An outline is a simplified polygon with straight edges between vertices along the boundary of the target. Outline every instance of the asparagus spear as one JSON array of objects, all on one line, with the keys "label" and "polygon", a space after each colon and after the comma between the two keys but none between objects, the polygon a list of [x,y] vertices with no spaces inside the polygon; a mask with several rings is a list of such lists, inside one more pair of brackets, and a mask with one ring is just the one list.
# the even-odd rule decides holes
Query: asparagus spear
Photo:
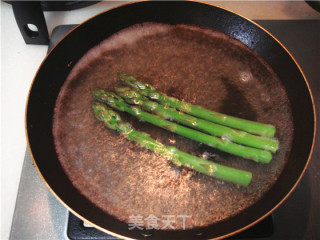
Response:
[{"label": "asparagus spear", "polygon": [[93,102],[92,106],[95,116],[98,120],[103,121],[108,128],[119,131],[124,136],[130,141],[134,141],[154,152],[163,155],[177,165],[180,166],[182,165],[189,168],[205,174],[212,177],[231,182],[244,186],[248,186],[253,175],[249,172],[228,167],[205,160],[189,154],[185,152],[181,151],[176,148],[172,146],[168,146],[164,145],[150,137],[147,133],[141,132],[136,130],[128,124],[122,121],[121,117],[114,111],[110,109],[105,105],[98,102]]},{"label": "asparagus spear", "polygon": [[178,134],[207,145],[218,149],[225,152],[258,162],[269,163],[272,157],[271,153],[267,151],[248,147],[236,144],[227,139],[223,139],[212,136],[174,123],[161,118],[155,115],[142,111],[139,106],[133,106],[129,105],[120,97],[114,93],[104,91],[103,89],[96,89],[92,90],[93,96],[99,101],[105,103],[111,107],[117,110],[126,112],[140,119],[140,120],[148,122],[165,129]]},{"label": "asparagus spear", "polygon": [[155,100],[165,106],[168,106],[179,109],[179,110],[194,116],[205,119],[209,121],[227,126],[233,128],[245,131],[253,134],[260,135],[266,137],[274,137],[275,131],[275,127],[271,125],[247,120],[212,111],[204,108],[200,106],[194,105],[184,102],[172,97],[169,97],[166,95],[157,91],[154,87],[148,84],[140,82],[139,79],[125,73],[121,73],[119,76],[121,81],[126,85],[138,91],[143,95],[151,99]]},{"label": "asparagus spear", "polygon": [[151,101],[137,92],[127,87],[121,87],[116,89],[117,94],[123,98],[127,103],[131,104],[135,104],[140,106],[146,111],[154,113],[163,118],[167,119],[174,120],[185,125],[189,127],[209,133],[209,134],[224,138],[227,138],[234,142],[252,147],[261,149],[268,150],[274,153],[278,148],[278,140],[253,135],[249,133],[238,130],[232,129],[228,127],[221,125],[217,124],[182,113],[177,111],[173,108],[166,108],[160,104],[156,102]]}]

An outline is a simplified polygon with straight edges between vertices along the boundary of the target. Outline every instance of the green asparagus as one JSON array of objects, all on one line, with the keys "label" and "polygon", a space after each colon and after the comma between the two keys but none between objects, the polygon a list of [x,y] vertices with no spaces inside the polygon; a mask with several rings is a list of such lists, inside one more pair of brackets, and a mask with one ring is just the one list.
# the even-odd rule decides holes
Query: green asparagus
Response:
[{"label": "green asparagus", "polygon": [[172,146],[168,146],[164,145],[150,137],[147,133],[141,132],[136,130],[128,124],[122,121],[121,117],[114,111],[110,109],[105,105],[98,102],[93,102],[92,106],[95,116],[98,120],[103,121],[108,128],[118,131],[129,140],[136,142],[152,151],[164,156],[175,164],[179,166],[184,166],[186,167],[216,178],[238,184],[244,186],[248,186],[252,178],[252,174],[249,172],[228,167],[205,160],[189,154],[185,152],[181,151],[176,148]]},{"label": "green asparagus", "polygon": [[119,76],[122,83],[138,91],[143,95],[153,100],[155,100],[165,106],[169,106],[194,116],[205,119],[209,121],[227,126],[233,128],[245,131],[254,134],[266,137],[274,137],[275,131],[275,127],[272,125],[251,121],[243,119],[212,111],[204,108],[200,106],[190,104],[179,100],[175,98],[171,97],[159,92],[152,86],[148,84],[140,82],[139,79],[125,73],[121,73]]},{"label": "green asparagus", "polygon": [[92,90],[93,96],[99,101],[105,103],[111,107],[117,110],[126,112],[140,119],[140,120],[148,122],[172,132],[176,133],[209,146],[214,147],[222,151],[242,157],[248,159],[258,162],[269,163],[272,157],[271,153],[267,151],[263,150],[240,145],[236,144],[232,142],[228,139],[223,139],[212,136],[174,123],[161,118],[158,116],[142,111],[139,106],[133,106],[129,105],[119,96],[114,93],[105,91],[102,89],[96,89]]},{"label": "green asparagus", "polygon": [[228,127],[221,125],[217,124],[182,113],[173,108],[166,108],[157,102],[151,101],[147,98],[138,93],[138,92],[127,87],[121,87],[116,89],[117,94],[123,98],[127,103],[131,104],[135,104],[141,106],[145,110],[154,113],[163,118],[176,121],[189,127],[209,133],[209,134],[224,138],[227,138],[234,142],[248,146],[271,151],[273,153],[277,151],[278,145],[278,141],[274,139],[253,135],[249,133],[243,131],[232,129]]}]

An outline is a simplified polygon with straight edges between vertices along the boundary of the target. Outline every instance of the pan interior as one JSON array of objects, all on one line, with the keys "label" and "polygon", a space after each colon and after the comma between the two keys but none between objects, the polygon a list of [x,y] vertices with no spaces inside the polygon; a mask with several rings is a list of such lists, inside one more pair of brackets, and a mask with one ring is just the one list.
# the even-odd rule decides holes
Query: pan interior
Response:
[{"label": "pan interior", "polygon": [[[133,215],[140,215],[144,219],[152,215],[162,220],[167,219],[169,214],[175,229],[184,228],[183,217],[188,215],[185,228],[203,227],[226,219],[239,213],[259,200],[277,180],[287,160],[291,147],[293,132],[292,115],[287,95],[279,79],[269,66],[256,54],[242,43],[218,31],[193,26],[181,25],[175,26],[151,23],[144,23],[122,30],[89,51],[75,66],[62,87],[57,99],[54,117],[53,131],[56,149],[62,166],[73,184],[83,195],[104,211],[125,222],[131,221]],[[103,88],[113,92],[114,87],[121,85],[118,79],[119,72],[126,72],[139,77],[143,81],[151,84],[166,94],[212,110],[247,119],[275,125],[277,130],[276,136],[280,143],[280,148],[273,158],[270,164],[260,164],[224,153],[136,119],[126,114],[120,113],[124,120],[130,122],[136,129],[149,133],[152,137],[167,145],[172,145],[186,152],[229,166],[253,172],[252,183],[246,188],[214,179],[182,167],[177,167],[164,158],[125,139],[118,133],[105,127],[102,123],[96,120],[91,109],[92,97],[90,92],[91,88]]]}]

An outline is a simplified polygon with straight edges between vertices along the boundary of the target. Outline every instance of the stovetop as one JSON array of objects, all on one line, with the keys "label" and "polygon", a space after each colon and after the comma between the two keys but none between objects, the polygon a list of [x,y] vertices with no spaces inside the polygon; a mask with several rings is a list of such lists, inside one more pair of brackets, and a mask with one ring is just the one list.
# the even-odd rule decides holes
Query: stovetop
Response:
[{"label": "stovetop", "polygon": [[[98,238],[93,238],[84,231],[95,232],[97,230],[83,226],[83,223],[70,215],[68,211],[53,195],[48,189],[37,172],[33,163],[28,149],[27,148],[22,172],[17,200],[11,232],[10,239],[113,239],[117,238],[103,234],[98,233]],[[273,214],[272,236],[269,231],[264,239],[268,240],[275,239],[320,239],[320,192],[319,188],[320,180],[320,158],[319,139],[318,137],[309,167],[300,183],[296,189],[291,195]],[[317,119],[320,118],[319,104],[320,104],[320,32],[320,21],[316,20],[283,20],[279,21],[273,20],[262,20],[257,22],[264,27],[280,40],[294,56],[304,72],[312,90],[317,109]],[[73,26],[59,26],[53,32],[50,47]],[[70,226],[77,230],[79,234],[74,235],[72,231],[70,233]],[[270,226],[263,226],[262,230],[266,230],[266,227],[270,230]],[[247,235],[241,239],[250,239]],[[320,132],[318,127],[317,134],[319,136]]]}]

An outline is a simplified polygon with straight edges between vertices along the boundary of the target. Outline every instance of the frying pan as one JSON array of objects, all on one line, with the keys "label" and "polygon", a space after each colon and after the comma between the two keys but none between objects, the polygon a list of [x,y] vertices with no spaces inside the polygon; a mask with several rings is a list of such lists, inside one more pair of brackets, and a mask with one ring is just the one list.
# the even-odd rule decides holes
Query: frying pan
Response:
[{"label": "frying pan", "polygon": [[[141,238],[148,237],[152,239],[196,239],[223,238],[241,231],[253,225],[267,216],[279,206],[290,194],[296,186],[306,170],[313,149],[316,125],[314,104],[308,84],[300,68],[291,55],[280,42],[259,26],[251,21],[224,9],[210,5],[197,2],[157,2],[140,2],[125,5],[100,14],[80,25],[60,41],[48,55],[41,65],[36,75],[30,90],[26,112],[26,128],[29,148],[36,166],[41,176],[54,195],[71,211],[80,218],[108,234],[122,238]],[[171,24],[185,24],[201,26],[215,29],[241,41],[258,54],[268,63],[279,77],[287,93],[292,109],[294,132],[292,147],[288,160],[278,180],[260,200],[239,214],[227,219],[205,227],[180,231],[153,230],[148,232],[144,232],[137,229],[129,230],[127,223],[122,222],[98,208],[85,197],[74,187],[60,164],[55,148],[52,130],[54,108],[60,89],[75,63],[90,49],[111,35],[127,27],[144,22],[155,22]]]}]

